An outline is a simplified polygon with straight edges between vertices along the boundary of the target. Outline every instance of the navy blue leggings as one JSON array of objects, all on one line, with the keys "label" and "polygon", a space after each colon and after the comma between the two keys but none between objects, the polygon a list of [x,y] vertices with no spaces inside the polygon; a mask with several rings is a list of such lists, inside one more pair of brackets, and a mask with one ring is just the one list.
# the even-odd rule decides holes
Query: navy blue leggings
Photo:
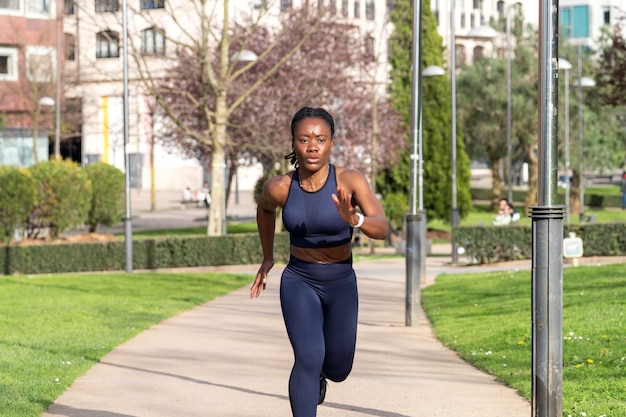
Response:
[{"label": "navy blue leggings", "polygon": [[289,382],[289,394],[293,417],[315,417],[319,392],[319,381],[320,375],[335,382],[343,381],[349,374],[352,368],[355,350],[358,306],[356,276],[350,259],[340,263],[324,264],[307,263],[292,257],[282,275],[280,289],[281,306],[288,335],[293,348],[295,359]]}]

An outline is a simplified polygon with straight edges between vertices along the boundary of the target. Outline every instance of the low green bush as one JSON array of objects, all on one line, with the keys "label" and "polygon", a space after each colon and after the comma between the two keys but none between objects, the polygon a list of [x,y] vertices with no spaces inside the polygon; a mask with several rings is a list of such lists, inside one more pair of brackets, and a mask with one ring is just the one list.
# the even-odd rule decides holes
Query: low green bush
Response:
[{"label": "low green bush", "polygon": [[[511,225],[509,226],[476,226],[455,228],[453,232],[454,238],[458,245],[464,248],[468,257],[478,264],[482,264],[532,258],[532,226]],[[568,237],[571,231],[583,240],[583,246],[584,256],[626,256],[626,223],[588,223],[564,225],[563,238]]]},{"label": "low green bush", "polygon": [[109,226],[115,225],[121,221],[124,215],[125,191],[125,178],[123,173],[118,169],[113,166],[103,162],[99,161],[85,166],[83,170],[90,180],[92,185],[92,192],[89,210],[86,222],[88,226],[89,232],[93,233],[97,231],[98,225]]},{"label": "low green bush", "polygon": [[[225,265],[253,264],[262,262],[262,250],[257,232],[223,236],[174,237],[133,240],[133,270],[153,270],[157,269]],[[6,246],[0,252],[0,264],[5,275],[18,274],[30,274],[97,271],[120,271],[125,269],[125,241],[120,241],[81,243],[47,243],[43,244]],[[278,233],[275,239],[275,262],[286,262],[289,251],[289,241],[287,233]]]},{"label": "low green bush", "polygon": [[4,166],[0,166],[0,239],[6,243],[10,242],[17,225],[23,222],[31,211],[35,204],[36,200],[36,185],[32,176],[29,171],[23,168]]},{"label": "low green bush", "polygon": [[59,237],[67,230],[81,226],[86,220],[92,194],[91,189],[91,182],[87,176],[76,163],[68,160],[63,161],[55,159],[38,163],[29,168],[37,185],[37,202],[27,219],[25,227],[28,237],[39,237],[46,229],[50,237],[54,239]]}]

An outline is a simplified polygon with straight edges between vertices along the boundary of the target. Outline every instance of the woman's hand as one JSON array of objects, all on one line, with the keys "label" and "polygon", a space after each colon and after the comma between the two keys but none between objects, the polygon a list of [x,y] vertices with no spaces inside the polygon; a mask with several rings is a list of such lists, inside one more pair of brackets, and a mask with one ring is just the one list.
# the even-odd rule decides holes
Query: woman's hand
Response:
[{"label": "woman's hand", "polygon": [[273,258],[268,260],[264,260],[259,268],[254,282],[251,288],[250,293],[250,298],[259,297],[262,291],[266,289],[267,278],[270,270],[274,266],[274,262]]},{"label": "woman's hand", "polygon": [[358,222],[358,218],[355,214],[358,212],[358,208],[353,205],[352,197],[352,193],[348,192],[343,186],[337,187],[336,193],[332,197],[334,203],[341,218],[349,224],[352,225],[356,224]]}]

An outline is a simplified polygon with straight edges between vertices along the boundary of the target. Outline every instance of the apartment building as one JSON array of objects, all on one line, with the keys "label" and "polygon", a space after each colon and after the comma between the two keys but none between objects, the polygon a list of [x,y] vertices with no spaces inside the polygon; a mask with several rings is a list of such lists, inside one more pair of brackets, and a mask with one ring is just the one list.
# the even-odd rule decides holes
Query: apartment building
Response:
[{"label": "apartment building", "polygon": [[[66,61],[64,77],[67,81],[67,97],[79,102],[82,121],[82,160],[84,164],[96,161],[104,161],[124,170],[124,158],[122,51],[122,2],[118,0],[93,0],[86,2],[65,0],[64,37],[67,47],[76,52]],[[152,172],[157,189],[182,189],[187,186],[198,187],[207,177],[202,160],[163,146],[160,140],[159,121],[152,116],[152,100],[143,91],[135,61],[131,59],[129,63],[129,141],[126,149],[129,154],[131,187],[142,189],[150,189]],[[151,71],[167,71],[168,59],[175,48],[175,42],[200,31],[198,13],[192,2],[185,0],[128,0],[128,28],[129,52],[138,52]],[[386,0],[229,0],[229,18],[235,21],[250,13],[267,12],[267,21],[293,8],[307,8],[330,13],[361,28],[363,34],[369,32],[371,47],[384,65],[378,76],[381,86],[387,81],[387,41],[391,27],[388,21],[388,9],[391,3]],[[252,188],[261,171],[239,173],[239,178],[249,178],[249,183],[238,184],[240,189]],[[207,13],[221,14],[223,2],[207,2]]]},{"label": "apartment building", "polygon": [[[501,33],[496,39],[482,39],[472,36],[472,29],[506,18],[507,13],[512,13],[512,17],[519,11],[523,14],[525,22],[537,28],[539,24],[539,2],[534,0],[431,0],[431,7],[438,21],[438,31],[444,39],[444,45],[450,45],[451,29],[451,9],[454,4],[454,25],[457,65],[470,64],[484,54],[501,53],[506,49],[505,40],[505,34]],[[559,12],[560,38],[576,44],[581,43],[587,46],[594,47],[603,27],[622,23],[626,15],[626,5],[623,0],[559,0]]]},{"label": "apartment building", "polygon": [[626,16],[626,3],[622,0],[561,0],[559,4],[561,36],[568,41],[574,44],[580,44],[594,48],[597,46],[597,41],[601,34],[602,28],[608,26],[614,26],[620,24],[624,27]]},{"label": "apartment building", "polygon": [[0,129],[0,164],[6,165],[25,166],[32,165],[35,161],[48,159],[48,132],[54,123],[57,64],[57,33],[62,21],[58,19],[57,2],[49,0],[0,0],[0,111],[3,129]]}]

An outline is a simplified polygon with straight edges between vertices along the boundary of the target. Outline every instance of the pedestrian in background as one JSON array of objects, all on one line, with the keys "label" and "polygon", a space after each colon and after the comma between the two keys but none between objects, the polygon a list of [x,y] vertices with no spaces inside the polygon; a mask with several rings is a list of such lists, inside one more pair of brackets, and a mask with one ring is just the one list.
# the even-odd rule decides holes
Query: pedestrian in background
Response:
[{"label": "pedestrian in background", "polygon": [[625,170],[622,174],[622,189],[621,187],[622,195],[622,210],[626,210],[626,172]]}]

